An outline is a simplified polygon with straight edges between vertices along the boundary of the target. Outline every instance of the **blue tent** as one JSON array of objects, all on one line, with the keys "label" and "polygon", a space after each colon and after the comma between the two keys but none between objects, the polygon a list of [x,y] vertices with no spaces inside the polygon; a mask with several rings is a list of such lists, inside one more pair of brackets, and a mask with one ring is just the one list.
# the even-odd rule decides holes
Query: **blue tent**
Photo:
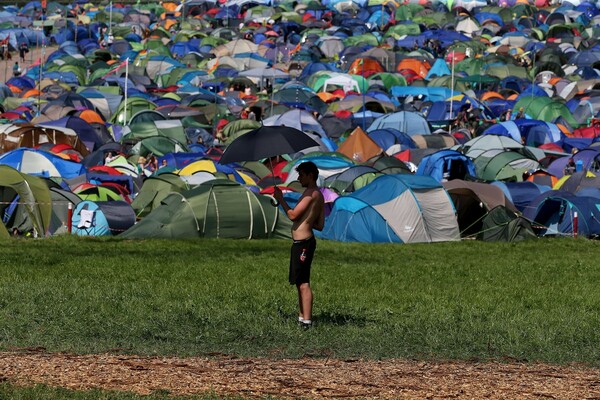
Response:
[{"label": "blue tent", "polygon": [[551,123],[539,120],[527,119],[516,119],[516,120],[500,122],[489,127],[481,134],[491,134],[510,137],[518,142],[524,141],[527,146],[537,147],[543,144],[550,143],[556,143],[561,146],[566,136],[556,124]]},{"label": "blue tent", "polygon": [[400,143],[402,150],[409,148],[417,148],[417,146],[413,139],[407,134],[400,131],[396,129],[389,128],[385,129],[379,129],[371,131],[367,135],[374,141],[383,149],[388,149],[392,146]]},{"label": "blue tent", "polygon": [[418,113],[407,111],[400,111],[393,113],[384,115],[374,120],[372,124],[368,127],[367,132],[370,132],[374,130],[390,128],[397,129],[411,136],[416,135],[428,135],[432,133],[429,125],[425,118]]},{"label": "blue tent", "polygon": [[473,162],[470,158],[455,150],[443,149],[424,157],[419,164],[416,175],[430,176],[440,183],[442,180],[463,179],[469,175],[473,177],[476,176],[475,166]]},{"label": "blue tent", "polygon": [[78,163],[66,160],[58,156],[51,153],[35,149],[21,147],[0,155],[0,165],[7,165],[21,172],[33,175],[47,177],[60,177],[67,179],[76,177],[85,173],[85,167]]},{"label": "blue tent", "polygon": [[577,214],[577,223],[576,234],[588,237],[600,235],[600,198],[594,197],[576,195],[568,192],[551,190],[544,193],[533,200],[531,204],[524,213],[525,217],[535,222],[539,235],[573,235],[575,232],[575,214]]},{"label": "blue tent", "polygon": [[351,194],[337,198],[329,216],[326,220],[324,230],[318,235],[326,239],[348,242],[365,242],[370,243],[383,242],[406,243],[448,241],[461,239],[454,206],[448,194],[439,183],[430,177],[401,174],[379,176],[369,184]]},{"label": "blue tent", "polygon": [[529,181],[521,182],[508,182],[497,181],[490,183],[501,188],[505,195],[515,206],[520,212],[524,212],[529,206],[533,199],[534,199],[544,192],[551,190],[551,188],[547,186],[542,186]]},{"label": "blue tent", "polygon": [[426,80],[430,80],[436,77],[451,75],[451,71],[450,69],[444,60],[440,58],[437,58],[425,78]]},{"label": "blue tent", "polygon": [[98,131],[91,126],[87,121],[75,116],[67,116],[60,119],[46,122],[40,125],[60,128],[62,127],[71,129],[76,132],[79,138],[85,145],[89,152],[92,152],[104,144],[108,138],[103,138],[99,135]]},{"label": "blue tent", "polygon": [[72,233],[81,236],[114,236],[123,232],[135,224],[136,217],[135,212],[131,206],[126,201],[117,201],[95,202],[85,200],[79,203],[73,212],[71,227]]}]

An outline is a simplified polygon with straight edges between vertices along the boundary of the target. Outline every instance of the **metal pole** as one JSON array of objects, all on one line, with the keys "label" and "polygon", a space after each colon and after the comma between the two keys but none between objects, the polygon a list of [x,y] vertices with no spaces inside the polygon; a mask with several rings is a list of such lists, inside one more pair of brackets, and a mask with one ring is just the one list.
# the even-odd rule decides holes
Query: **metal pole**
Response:
[{"label": "metal pole", "polygon": [[113,4],[111,0],[109,7],[110,5],[109,22],[109,36],[112,36],[112,20]]},{"label": "metal pole", "polygon": [[128,81],[128,66],[129,58],[126,58],[125,63],[126,72],[125,76],[124,95],[124,119],[123,126],[127,126],[127,101]]},{"label": "metal pole", "polygon": [[[451,89],[450,108],[450,112],[449,112],[451,120],[452,122],[453,105],[454,85],[454,71],[455,73],[454,65],[454,61],[455,51],[452,51],[452,55],[451,62],[452,62],[451,69]],[[452,132],[452,123],[450,122],[449,129],[449,134],[453,133]]]},{"label": "metal pole", "polygon": [[39,78],[38,87],[39,85],[38,94],[37,116],[39,116],[41,112],[41,85],[43,69],[45,54],[45,41],[43,37],[42,40],[42,48],[40,60],[40,64],[38,65],[39,73]]},{"label": "metal pole", "polygon": [[533,99],[534,94],[533,85],[534,85],[535,77],[535,51],[532,50],[532,63],[531,76],[532,74],[531,81],[531,96]]},{"label": "metal pole", "polygon": [[[361,88],[363,104],[362,111],[363,116],[362,121],[362,128],[365,133],[366,133],[366,106],[365,91],[364,84],[359,85],[362,86]],[[361,83],[364,83],[366,80],[364,76],[365,72],[365,66],[364,68],[365,61],[363,57],[362,62],[362,79]]]}]

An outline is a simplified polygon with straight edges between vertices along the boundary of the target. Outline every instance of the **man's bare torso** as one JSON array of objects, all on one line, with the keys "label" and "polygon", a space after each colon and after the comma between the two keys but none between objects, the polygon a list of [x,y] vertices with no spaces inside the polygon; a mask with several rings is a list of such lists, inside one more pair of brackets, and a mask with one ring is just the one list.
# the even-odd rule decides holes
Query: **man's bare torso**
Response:
[{"label": "man's bare torso", "polygon": [[310,188],[304,191],[298,202],[307,201],[311,201],[307,209],[299,220],[294,222],[292,228],[292,238],[295,240],[302,240],[307,239],[313,236],[313,228],[322,229],[322,224],[324,209],[323,204],[323,196],[317,187],[316,189]]}]

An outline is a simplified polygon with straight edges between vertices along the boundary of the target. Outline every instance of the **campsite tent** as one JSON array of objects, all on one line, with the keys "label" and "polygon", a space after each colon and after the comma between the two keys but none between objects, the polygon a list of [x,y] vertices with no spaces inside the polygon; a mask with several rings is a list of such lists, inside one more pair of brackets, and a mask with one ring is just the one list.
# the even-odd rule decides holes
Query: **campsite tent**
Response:
[{"label": "campsite tent", "polygon": [[84,200],[78,204],[73,212],[72,225],[72,232],[77,235],[82,236],[117,236],[135,224],[135,214],[132,207],[126,201],[101,201],[95,202]]},{"label": "campsite tent", "polygon": [[152,210],[159,206],[162,200],[171,192],[181,192],[189,189],[189,185],[178,175],[171,173],[164,173],[149,177],[144,181],[143,185],[138,194],[131,204],[139,218],[143,217],[150,213]]},{"label": "campsite tent", "polygon": [[262,238],[290,238],[291,224],[289,219],[281,214],[278,208],[272,206],[269,197],[253,193],[243,186],[232,181],[221,179],[215,179],[201,184],[190,190],[179,193],[171,193],[162,200],[161,204],[137,224],[121,236],[127,238],[146,238],[150,237],[173,238],[189,238],[200,237],[257,239]]},{"label": "campsite tent", "polygon": [[444,180],[463,179],[467,176],[475,177],[475,166],[470,158],[455,150],[444,149],[446,150],[440,150],[423,158],[419,164],[417,171],[417,175],[431,176],[439,182]]},{"label": "campsite tent", "polygon": [[493,185],[477,182],[466,181],[459,179],[442,183],[450,196],[457,212],[457,217],[461,233],[461,237],[468,237],[476,235],[483,231],[483,221],[486,216],[493,209],[497,207],[503,207],[515,213],[517,210],[504,194],[501,188]]},{"label": "campsite tent", "polygon": [[[541,236],[554,235],[574,235],[576,229],[578,234],[587,237],[597,237],[600,233],[600,198],[588,196],[581,196],[563,191],[550,190],[541,194],[538,198],[534,199],[524,214],[529,220],[534,221],[537,233]],[[575,224],[575,213],[578,217],[577,224]]]},{"label": "campsite tent", "polygon": [[449,241],[461,239],[454,208],[449,196],[440,184],[429,176],[416,176],[405,174],[381,175],[368,185],[349,195],[340,197],[335,201],[331,214],[327,217],[324,230],[320,235],[326,239],[349,242],[385,242],[406,243]]},{"label": "campsite tent", "polygon": [[42,179],[22,173],[8,166],[0,165],[0,212],[2,216],[2,229],[0,229],[0,237],[2,237],[7,227],[10,230],[17,228],[21,233],[33,229],[35,235],[43,236],[47,233],[50,223],[52,209],[52,205],[50,193],[48,186]]}]

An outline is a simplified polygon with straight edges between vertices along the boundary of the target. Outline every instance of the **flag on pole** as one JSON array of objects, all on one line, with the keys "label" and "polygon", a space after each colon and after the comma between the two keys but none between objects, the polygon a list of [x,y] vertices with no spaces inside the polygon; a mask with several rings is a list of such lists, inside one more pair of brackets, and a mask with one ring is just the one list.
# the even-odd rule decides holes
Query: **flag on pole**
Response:
[{"label": "flag on pole", "polygon": [[219,61],[217,57],[215,64],[214,62],[214,64],[208,71],[209,74],[214,72],[217,68],[219,65]]},{"label": "flag on pole", "polygon": [[129,58],[126,58],[125,62],[124,60],[125,66],[125,74],[124,95],[124,111],[123,122],[123,126],[126,126],[128,122],[127,119],[127,111],[128,81],[128,64]]},{"label": "flag on pole", "polygon": [[121,63],[115,68],[110,71],[105,75],[104,75],[102,79],[104,79],[110,75],[118,71],[127,65],[128,61],[128,57],[126,60]]}]

